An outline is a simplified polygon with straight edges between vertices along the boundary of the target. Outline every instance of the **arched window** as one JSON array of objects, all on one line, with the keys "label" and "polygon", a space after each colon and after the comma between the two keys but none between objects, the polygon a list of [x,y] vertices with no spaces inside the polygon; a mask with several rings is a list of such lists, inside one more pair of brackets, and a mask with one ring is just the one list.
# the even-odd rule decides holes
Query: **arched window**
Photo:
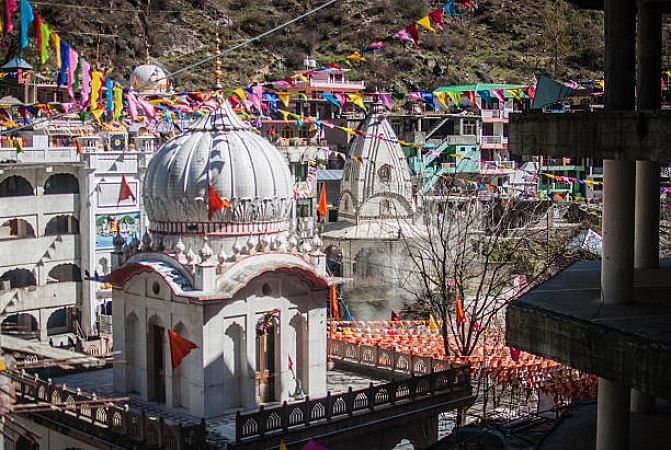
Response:
[{"label": "arched window", "polygon": [[21,268],[17,268],[8,271],[3,274],[0,278],[0,280],[5,281],[10,281],[10,288],[20,288],[30,286],[35,286],[37,283],[34,274],[29,270]]},{"label": "arched window", "polygon": [[23,177],[14,175],[7,178],[3,180],[0,184],[0,197],[26,196],[30,196],[34,195],[34,191],[32,185]]},{"label": "arched window", "polygon": [[25,220],[21,219],[10,219],[2,224],[0,227],[0,240],[20,239],[29,238],[35,238],[35,233],[31,224]]},{"label": "arched window", "polygon": [[48,281],[59,282],[78,281],[82,280],[80,268],[74,264],[67,263],[58,265],[51,269],[48,275]]},{"label": "arched window", "polygon": [[71,234],[79,234],[79,221],[75,217],[68,215],[61,215],[53,218],[47,223],[45,231],[46,236],[52,235]]},{"label": "arched window", "polygon": [[36,318],[29,314],[23,313],[17,313],[9,316],[3,320],[0,328],[3,334],[19,335],[23,338],[26,338],[36,336],[38,332],[38,324]]},{"label": "arched window", "polygon": [[59,173],[50,176],[45,182],[44,191],[44,195],[59,194],[75,194],[79,193],[79,184],[78,180],[74,175],[67,173]]},{"label": "arched window", "polygon": [[47,321],[47,334],[50,335],[66,332],[67,330],[67,313],[66,308],[61,308],[51,313]]}]

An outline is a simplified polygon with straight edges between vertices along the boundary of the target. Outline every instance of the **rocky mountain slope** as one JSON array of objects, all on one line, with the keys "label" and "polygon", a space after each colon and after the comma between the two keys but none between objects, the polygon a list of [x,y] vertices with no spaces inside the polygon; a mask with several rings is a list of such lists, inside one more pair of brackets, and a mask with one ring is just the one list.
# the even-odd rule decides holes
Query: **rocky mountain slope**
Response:
[{"label": "rocky mountain slope", "polygon": [[[393,40],[365,63],[359,64],[350,78],[364,78],[372,89],[408,89],[408,80],[420,89],[430,89],[440,85],[483,81],[506,82],[524,82],[533,79],[534,73],[546,71],[560,78],[600,78],[603,65],[603,13],[577,10],[563,0],[480,0],[477,11],[462,18],[446,18],[445,30],[432,34],[421,30],[421,45],[418,49],[411,43]],[[173,71],[212,54],[215,43],[215,29],[219,29],[224,49],[267,30],[320,4],[317,0],[271,0],[264,2],[247,0],[35,0],[33,6],[62,38],[73,45],[91,61],[95,61],[98,47],[100,64],[115,67],[122,72],[145,61],[145,41],[149,44],[151,61]],[[424,0],[340,0],[304,21],[222,58],[224,87],[236,87],[254,80],[282,79],[290,70],[300,69],[307,53],[321,63],[331,62],[376,40],[389,36],[439,6],[440,2]],[[179,75],[174,82],[179,88],[208,88],[213,86],[212,63]],[[35,63],[29,51],[26,56]]]}]

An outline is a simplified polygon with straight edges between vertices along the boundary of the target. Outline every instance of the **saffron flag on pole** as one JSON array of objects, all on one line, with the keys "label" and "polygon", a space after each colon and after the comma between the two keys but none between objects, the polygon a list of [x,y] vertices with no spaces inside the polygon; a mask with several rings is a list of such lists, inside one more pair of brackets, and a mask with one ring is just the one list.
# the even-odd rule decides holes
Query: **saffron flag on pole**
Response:
[{"label": "saffron flag on pole", "polygon": [[459,295],[457,295],[455,300],[456,314],[456,319],[457,323],[463,323],[467,321],[466,316],[464,312],[462,303],[460,299]]},{"label": "saffron flag on pole", "polygon": [[219,210],[230,206],[230,202],[227,200],[220,197],[214,188],[212,184],[208,182],[208,220],[211,220],[215,213]]},{"label": "saffron flag on pole", "polygon": [[124,175],[122,177],[118,198],[118,205],[121,201],[131,198],[135,203],[136,198],[131,189]]},{"label": "saffron flag on pole", "polygon": [[320,220],[323,220],[328,210],[327,208],[326,191],[325,183],[322,183],[317,210],[320,216]]},{"label": "saffron flag on pole", "polygon": [[180,336],[174,330],[169,330],[168,329],[172,368],[174,369],[178,367],[181,362],[193,349],[198,348],[198,346],[192,342]]},{"label": "saffron flag on pole", "polygon": [[330,286],[330,308],[332,312],[332,317],[336,320],[340,320],[340,317],[338,304],[337,297],[336,286],[335,284]]}]

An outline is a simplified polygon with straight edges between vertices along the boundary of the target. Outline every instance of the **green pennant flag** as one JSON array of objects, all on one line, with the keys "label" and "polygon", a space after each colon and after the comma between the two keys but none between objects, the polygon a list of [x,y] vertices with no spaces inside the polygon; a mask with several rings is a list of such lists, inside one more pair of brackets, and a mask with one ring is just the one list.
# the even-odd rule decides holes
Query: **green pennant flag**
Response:
[{"label": "green pennant flag", "polygon": [[80,77],[82,66],[82,57],[78,55],[77,65],[74,74],[73,92],[78,93],[79,93],[81,89],[80,82]]},{"label": "green pennant flag", "polygon": [[19,155],[23,150],[22,146],[19,140],[17,139],[15,142],[15,151],[16,155]]}]

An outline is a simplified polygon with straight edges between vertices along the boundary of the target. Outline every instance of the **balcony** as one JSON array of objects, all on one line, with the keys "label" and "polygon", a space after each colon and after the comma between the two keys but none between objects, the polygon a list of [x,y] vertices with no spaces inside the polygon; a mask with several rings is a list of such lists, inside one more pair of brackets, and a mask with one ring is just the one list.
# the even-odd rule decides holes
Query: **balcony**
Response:
[{"label": "balcony", "polygon": [[480,161],[480,173],[489,175],[502,174],[510,174],[516,172],[516,165],[515,161]]},{"label": "balcony", "polygon": [[76,234],[64,234],[65,235],[39,237],[35,238],[11,239],[0,241],[0,267],[21,266],[33,265],[39,262],[47,256],[49,262],[72,262],[78,259],[80,255],[79,247],[80,235]]},{"label": "balcony", "polygon": [[[0,148],[0,162],[15,162],[31,164],[48,163],[73,163],[81,161],[81,156],[77,151],[75,147],[29,147],[23,148],[21,152],[17,153],[15,147],[9,148]],[[82,147],[82,151],[87,152],[93,152],[97,150],[97,147]]]},{"label": "balcony", "polygon": [[668,299],[671,282],[671,260],[662,260],[660,269],[639,269],[635,270],[634,294],[635,302],[622,304],[607,304],[602,302],[600,290],[600,261],[591,261],[577,263],[509,304],[506,322],[506,344],[523,350],[605,378],[663,398],[671,398],[671,334],[668,327],[671,322],[671,304]]},{"label": "balcony", "polygon": [[503,136],[481,136],[480,139],[481,148],[486,149],[508,149],[508,138]]},{"label": "balcony", "polygon": [[[54,195],[33,196],[2,197],[1,200],[6,215],[5,220],[11,218],[29,216],[34,216],[38,211],[45,215],[64,214],[79,216],[80,198],[80,194],[52,194]],[[39,234],[43,233],[43,229],[35,232]]]},{"label": "balcony", "polygon": [[512,111],[508,109],[499,110],[497,109],[495,110],[481,110],[481,117],[483,123],[508,123],[509,113]]},{"label": "balcony", "polygon": [[309,80],[307,83],[300,80],[295,80],[294,85],[289,89],[300,91],[315,89],[315,90],[334,91],[361,91],[365,89],[365,81],[337,81],[315,80]]}]

